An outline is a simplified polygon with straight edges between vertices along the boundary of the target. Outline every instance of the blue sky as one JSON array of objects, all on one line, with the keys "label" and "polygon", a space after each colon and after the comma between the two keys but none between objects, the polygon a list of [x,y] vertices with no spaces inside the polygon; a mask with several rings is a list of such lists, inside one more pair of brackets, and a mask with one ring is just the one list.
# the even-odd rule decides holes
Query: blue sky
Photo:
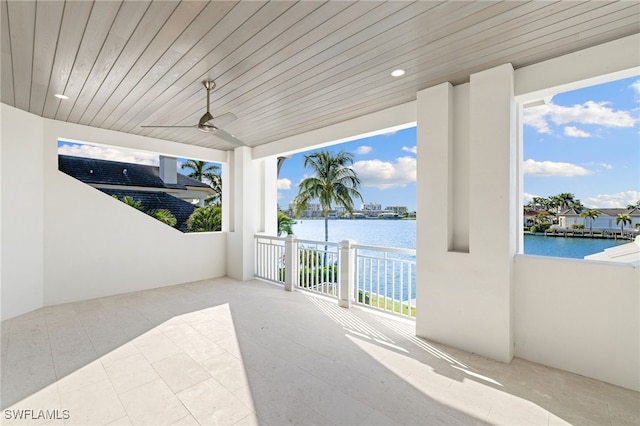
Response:
[{"label": "blue sky", "polygon": [[[556,95],[545,105],[524,109],[524,188],[523,200],[526,204],[534,196],[546,197],[564,192],[571,192],[588,207],[625,207],[640,200],[640,77],[629,78]],[[362,181],[361,191],[365,201],[380,204],[384,207],[394,205],[407,206],[411,212],[415,210],[416,190],[416,127],[361,139],[325,148],[335,151],[343,149],[355,155],[353,167]],[[123,150],[119,148],[76,144],[60,142],[59,153],[64,154],[157,165],[157,153]],[[294,155],[284,163],[278,181],[278,202],[281,208],[286,209],[297,193],[297,185],[310,172],[303,167],[303,156],[313,151]]]},{"label": "blue sky", "polygon": [[[354,157],[354,162],[351,167],[356,171],[362,183],[360,191],[365,202],[381,204],[383,208],[390,206],[406,206],[411,211],[415,211],[416,189],[415,185],[416,177],[416,127],[410,128],[335,145],[324,149],[336,152],[340,150],[351,152]],[[304,156],[316,151],[316,150],[294,155],[283,164],[278,181],[278,203],[282,209],[286,209],[297,193],[297,186],[304,178],[309,176],[309,171],[303,167]],[[359,210],[361,202],[357,201],[355,207]]]},{"label": "blue sky", "polygon": [[524,109],[524,202],[528,202],[532,196],[546,197],[564,192],[571,192],[588,207],[623,207],[640,200],[640,78],[636,76],[575,91],[557,94],[544,106]]}]

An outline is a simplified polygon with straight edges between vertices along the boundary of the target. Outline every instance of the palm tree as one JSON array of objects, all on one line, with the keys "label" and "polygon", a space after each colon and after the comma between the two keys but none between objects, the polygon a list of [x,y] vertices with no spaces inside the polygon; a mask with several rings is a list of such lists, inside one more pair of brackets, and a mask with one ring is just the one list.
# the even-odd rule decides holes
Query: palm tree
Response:
[{"label": "palm tree", "polygon": [[[125,204],[138,210],[143,211],[142,201],[136,200],[132,197],[127,195],[123,197],[119,200]],[[117,195],[113,193],[112,197],[116,199],[118,199]]]},{"label": "palm tree", "polygon": [[220,199],[222,189],[221,186],[221,179],[219,166],[205,161],[189,160],[181,164],[181,169],[190,169],[191,171],[188,176],[196,180],[209,184],[215,192],[214,196],[207,199],[208,204]]},{"label": "palm tree", "polygon": [[561,193],[556,196],[552,197],[553,199],[554,197],[556,201],[560,210],[558,213],[559,213],[569,208],[575,200],[575,198],[574,194],[570,193]]},{"label": "palm tree", "polygon": [[547,201],[548,200],[543,197],[533,197],[530,203],[532,208],[536,210],[545,208]]},{"label": "palm tree", "polygon": [[195,209],[186,222],[187,229],[191,232],[205,232],[220,231],[222,219],[221,210],[220,206],[211,205],[209,206]]},{"label": "palm tree", "polygon": [[599,212],[596,210],[592,209],[588,209],[580,213],[580,216],[584,218],[588,218],[589,220],[589,230],[591,235],[593,235],[592,228],[592,224],[593,220],[597,218],[599,216]]},{"label": "palm tree", "polygon": [[557,213],[560,205],[560,202],[557,196],[552,196],[546,199],[545,200],[544,205],[544,209],[547,211],[551,213],[553,211]]},{"label": "palm tree", "polygon": [[532,219],[537,230],[538,228],[543,229],[543,225],[548,223],[548,219],[549,213],[545,211],[544,211],[533,216]]},{"label": "palm tree", "polygon": [[294,223],[293,219],[288,216],[287,214],[282,211],[278,211],[277,218],[278,232],[278,236],[284,234],[289,235],[293,234],[292,226]]},{"label": "palm tree", "polygon": [[585,206],[583,205],[579,199],[574,199],[576,200],[571,201],[569,205],[569,207],[578,213],[580,213],[584,210]]},{"label": "palm tree", "polygon": [[176,217],[167,209],[158,209],[147,212],[148,215],[172,227],[176,225],[177,221]]},{"label": "palm tree", "polygon": [[640,200],[633,204],[628,204],[627,209],[629,210],[640,209]]},{"label": "palm tree", "polygon": [[628,214],[621,213],[616,216],[616,224],[620,224],[621,228],[621,235],[624,231],[624,226],[627,224],[631,224],[631,219]]},{"label": "palm tree", "polygon": [[353,154],[341,150],[338,154],[328,151],[320,151],[304,157],[304,166],[312,170],[314,176],[304,179],[298,186],[300,191],[294,200],[295,213],[299,218],[311,200],[318,200],[324,217],[325,231],[325,241],[328,241],[328,217],[333,205],[343,207],[348,214],[352,215],[354,207],[354,198],[364,201],[359,191],[360,181],[354,170],[347,166],[353,163]]}]

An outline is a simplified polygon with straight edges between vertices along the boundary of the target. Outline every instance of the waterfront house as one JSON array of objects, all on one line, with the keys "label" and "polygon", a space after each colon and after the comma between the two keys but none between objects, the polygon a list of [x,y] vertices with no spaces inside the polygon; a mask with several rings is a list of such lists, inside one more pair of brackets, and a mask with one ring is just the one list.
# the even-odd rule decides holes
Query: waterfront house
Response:
[{"label": "waterfront house", "polygon": [[[594,219],[591,224],[592,229],[599,232],[603,231],[614,232],[620,232],[620,224],[616,224],[616,217],[620,214],[627,214],[632,223],[625,224],[624,229],[629,232],[636,231],[640,226],[640,209],[636,208],[632,209],[620,208],[594,208],[598,213],[598,217]],[[569,229],[574,225],[583,225],[585,229],[589,229],[590,225],[590,220],[579,215],[581,213],[573,209],[568,209],[558,214],[558,227]]]},{"label": "waterfront house", "polygon": [[[2,408],[71,410],[67,423],[316,424],[547,424],[552,423],[637,424],[640,383],[640,269],[630,265],[522,255],[522,110],[561,92],[640,74],[640,4],[636,2],[407,2],[1,1],[0,6],[2,38],[0,180],[1,226]],[[256,281],[256,234],[276,235],[278,157],[417,125],[416,318],[404,321],[339,307],[337,303]],[[182,235],[58,170],[59,140],[104,144],[222,163],[222,231]],[[238,118],[216,131],[204,112],[208,100],[201,81],[215,80],[210,115]]]}]

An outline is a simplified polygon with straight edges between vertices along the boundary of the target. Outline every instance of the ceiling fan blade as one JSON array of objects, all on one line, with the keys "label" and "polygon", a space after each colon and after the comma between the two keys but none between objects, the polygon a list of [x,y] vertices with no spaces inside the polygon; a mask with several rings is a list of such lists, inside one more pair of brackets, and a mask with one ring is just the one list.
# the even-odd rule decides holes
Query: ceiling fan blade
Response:
[{"label": "ceiling fan blade", "polygon": [[220,129],[219,129],[213,134],[217,137],[236,146],[246,146],[246,144],[239,139],[225,131]]},{"label": "ceiling fan blade", "polygon": [[192,126],[141,126],[139,127],[146,128],[194,128],[198,126],[190,125]]},{"label": "ceiling fan blade", "polygon": [[216,117],[215,117],[207,122],[217,127],[223,127],[232,122],[236,120],[237,120],[237,116],[230,112],[229,112]]}]

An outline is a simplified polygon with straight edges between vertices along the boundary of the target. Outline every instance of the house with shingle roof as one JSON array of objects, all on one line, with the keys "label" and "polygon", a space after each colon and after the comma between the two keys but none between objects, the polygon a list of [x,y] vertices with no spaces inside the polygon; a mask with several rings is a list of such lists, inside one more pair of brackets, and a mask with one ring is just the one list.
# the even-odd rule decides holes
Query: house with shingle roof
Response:
[{"label": "house with shingle roof", "polygon": [[[625,225],[625,230],[634,230],[640,227],[640,209],[612,208],[592,208],[598,212],[598,217],[594,219],[591,225],[594,230],[620,231],[620,225],[616,223],[616,217],[620,214],[627,214],[631,220],[631,224]],[[560,228],[571,228],[572,225],[584,225],[585,228],[589,229],[589,219],[581,216],[579,212],[574,209],[568,209],[558,214],[558,220]]]},{"label": "house with shingle roof", "polygon": [[140,202],[144,211],[167,209],[174,215],[177,221],[175,228],[183,232],[187,232],[186,221],[191,214],[199,205],[203,207],[205,199],[215,195],[215,191],[207,184],[177,173],[176,158],[160,156],[160,166],[146,165],[72,156],[58,155],[59,170],[107,194],[121,199],[126,196],[130,196],[135,200]]}]

